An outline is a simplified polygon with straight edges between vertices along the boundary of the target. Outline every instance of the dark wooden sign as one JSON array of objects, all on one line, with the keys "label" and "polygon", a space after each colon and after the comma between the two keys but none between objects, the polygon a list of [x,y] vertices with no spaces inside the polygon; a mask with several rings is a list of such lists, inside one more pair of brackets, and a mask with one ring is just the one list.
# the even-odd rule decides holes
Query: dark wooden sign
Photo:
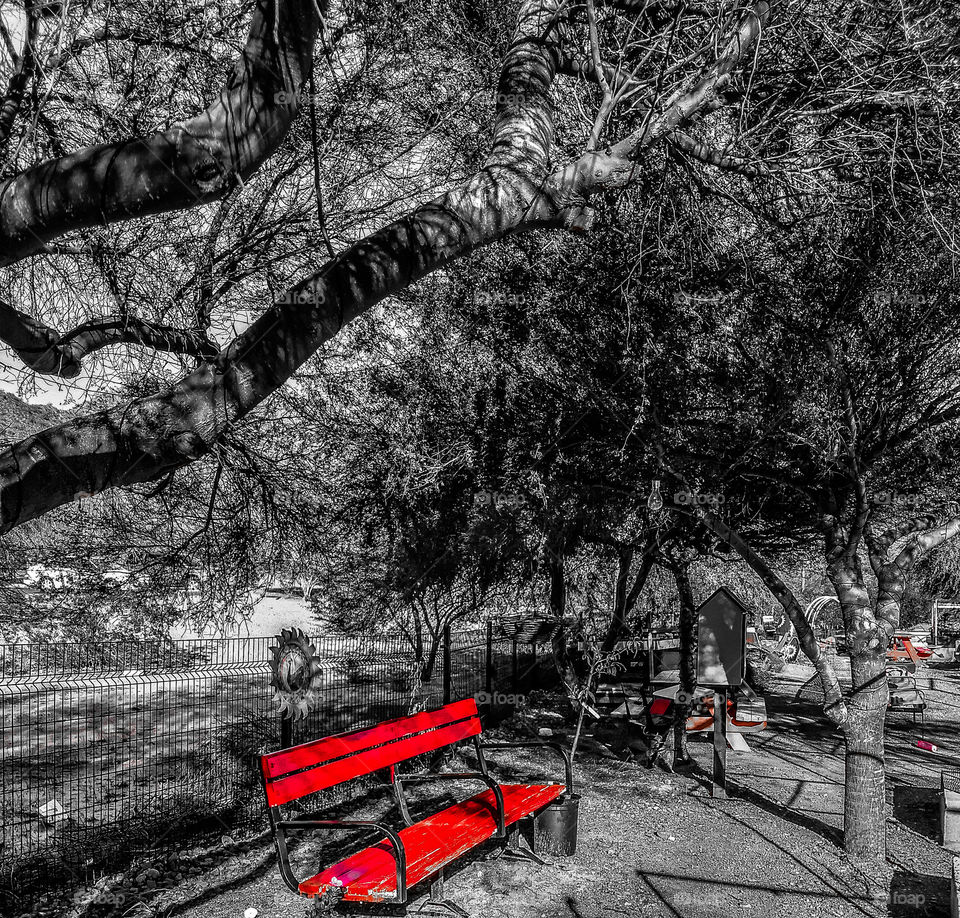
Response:
[{"label": "dark wooden sign", "polygon": [[747,609],[734,593],[725,587],[721,587],[698,608],[697,685],[710,688],[727,688],[739,686],[745,679]]}]

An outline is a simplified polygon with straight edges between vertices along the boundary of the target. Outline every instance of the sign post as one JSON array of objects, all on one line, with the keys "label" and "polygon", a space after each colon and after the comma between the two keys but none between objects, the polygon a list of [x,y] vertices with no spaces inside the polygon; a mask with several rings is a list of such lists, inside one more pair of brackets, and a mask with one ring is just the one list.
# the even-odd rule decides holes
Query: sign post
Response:
[{"label": "sign post", "polygon": [[713,778],[711,794],[714,798],[723,799],[727,798],[726,787],[726,767],[727,733],[726,725],[727,691],[721,688],[714,691],[714,755]]},{"label": "sign post", "polygon": [[726,795],[727,708],[728,690],[740,686],[745,678],[747,609],[733,592],[722,586],[698,608],[697,665],[697,685],[714,689],[714,765],[712,796],[723,799]]}]

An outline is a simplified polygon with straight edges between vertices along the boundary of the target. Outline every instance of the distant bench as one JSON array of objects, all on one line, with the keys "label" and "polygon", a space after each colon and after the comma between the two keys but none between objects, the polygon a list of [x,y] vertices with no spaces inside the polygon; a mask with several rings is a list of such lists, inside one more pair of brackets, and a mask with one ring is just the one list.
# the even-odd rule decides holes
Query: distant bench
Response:
[{"label": "distant bench", "polygon": [[921,726],[925,724],[924,715],[926,705],[924,693],[917,688],[915,678],[898,667],[888,667],[888,687],[889,691],[888,710],[892,712],[900,712],[911,713],[915,723],[919,714]]},{"label": "distant bench", "polygon": [[[570,756],[560,744],[545,742],[481,743],[482,728],[475,699],[451,703],[439,709],[386,721],[372,728],[335,735],[262,756],[261,763],[265,794],[282,877],[288,888],[301,895],[321,899],[405,905],[412,887],[430,878],[431,884],[430,904],[464,915],[460,907],[443,897],[443,869],[474,848],[491,839],[504,841],[509,849],[520,853],[518,821],[536,814],[573,787]],[[304,797],[386,768],[405,826],[397,830],[379,821],[319,819],[312,815],[286,820],[280,808]],[[307,879],[298,880],[292,872],[287,847],[288,832],[358,828],[379,829],[386,837]],[[489,775],[484,749],[526,747],[552,748],[564,756],[565,784],[499,784]],[[475,779],[488,786],[484,791],[414,823],[403,790],[404,783]],[[401,775],[395,766],[414,757],[449,747],[466,740],[473,741],[480,771]]]}]

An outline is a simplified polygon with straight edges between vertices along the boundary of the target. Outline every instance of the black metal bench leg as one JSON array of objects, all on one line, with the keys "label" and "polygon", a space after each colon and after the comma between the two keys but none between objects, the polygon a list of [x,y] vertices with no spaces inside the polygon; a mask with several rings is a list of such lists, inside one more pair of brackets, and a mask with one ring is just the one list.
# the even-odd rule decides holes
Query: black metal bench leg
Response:
[{"label": "black metal bench leg", "polygon": [[427,909],[440,909],[449,912],[462,918],[470,918],[469,913],[445,896],[443,871],[441,870],[431,884],[430,895],[429,899],[416,908],[417,913]]},{"label": "black metal bench leg", "polygon": [[546,862],[531,850],[521,846],[520,841],[519,825],[515,822],[507,831],[506,844],[497,851],[490,859],[496,859],[500,857],[530,860],[542,866],[547,866]]}]

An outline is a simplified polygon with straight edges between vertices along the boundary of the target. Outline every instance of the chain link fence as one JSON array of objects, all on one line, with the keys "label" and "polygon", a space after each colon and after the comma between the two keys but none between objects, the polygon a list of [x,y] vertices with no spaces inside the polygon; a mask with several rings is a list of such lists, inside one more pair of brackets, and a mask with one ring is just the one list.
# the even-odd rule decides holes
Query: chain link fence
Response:
[{"label": "chain link fence", "polygon": [[[281,745],[281,723],[269,684],[272,637],[189,640],[0,645],[0,886],[46,885],[85,876],[136,855],[182,846],[185,839],[248,833],[264,825],[265,811],[260,788],[259,755]],[[547,648],[495,635],[492,628],[444,634],[430,681],[421,682],[411,645],[400,637],[370,640],[313,636],[323,672],[314,712],[294,724],[288,740],[297,743],[469,696],[497,707],[517,702],[529,688],[548,680],[552,664]]]}]

